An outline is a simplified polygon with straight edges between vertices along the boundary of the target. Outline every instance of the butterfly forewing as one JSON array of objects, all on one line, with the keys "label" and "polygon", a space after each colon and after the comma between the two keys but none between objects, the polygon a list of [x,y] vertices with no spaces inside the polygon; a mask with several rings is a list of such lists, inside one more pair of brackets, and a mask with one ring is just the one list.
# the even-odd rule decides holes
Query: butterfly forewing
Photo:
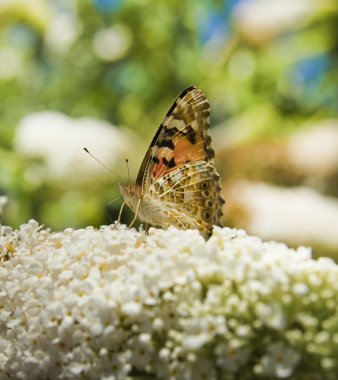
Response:
[{"label": "butterfly forewing", "polygon": [[169,171],[182,165],[188,162],[193,162],[201,160],[209,161],[214,155],[213,151],[210,147],[210,138],[208,134],[209,122],[210,106],[205,96],[200,90],[195,87],[189,87],[179,95],[165,117],[152,141],[140,168],[137,179],[137,184],[141,185],[144,192],[149,191],[149,187],[153,178],[158,178],[164,175]]}]

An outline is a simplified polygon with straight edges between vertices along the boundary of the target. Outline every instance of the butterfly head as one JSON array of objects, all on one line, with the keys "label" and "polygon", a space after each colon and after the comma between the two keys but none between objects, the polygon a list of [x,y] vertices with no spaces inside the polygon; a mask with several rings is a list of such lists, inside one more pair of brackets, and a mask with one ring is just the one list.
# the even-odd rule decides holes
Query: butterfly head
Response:
[{"label": "butterfly head", "polygon": [[120,192],[123,197],[125,201],[132,210],[135,211],[138,202],[141,197],[141,187],[135,184],[131,184],[130,183],[126,184],[119,184]]}]

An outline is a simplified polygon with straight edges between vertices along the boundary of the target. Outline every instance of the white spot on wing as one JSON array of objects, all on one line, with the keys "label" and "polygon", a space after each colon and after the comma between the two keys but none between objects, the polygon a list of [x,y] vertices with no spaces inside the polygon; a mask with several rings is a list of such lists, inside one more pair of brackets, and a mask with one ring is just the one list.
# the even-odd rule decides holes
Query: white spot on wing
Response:
[{"label": "white spot on wing", "polygon": [[180,131],[184,130],[186,128],[186,124],[183,120],[179,119],[175,119],[175,117],[170,123],[169,128],[175,128],[175,127]]}]

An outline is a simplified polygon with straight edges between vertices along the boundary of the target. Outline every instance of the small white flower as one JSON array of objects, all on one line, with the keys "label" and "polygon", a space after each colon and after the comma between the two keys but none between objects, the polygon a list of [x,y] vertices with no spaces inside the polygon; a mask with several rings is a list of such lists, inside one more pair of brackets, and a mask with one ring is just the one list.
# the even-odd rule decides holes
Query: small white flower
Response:
[{"label": "small white flower", "polygon": [[143,335],[142,333],[140,337],[133,338],[129,341],[129,345],[131,352],[131,356],[130,363],[134,366],[139,369],[144,368],[151,361],[153,353],[153,348],[152,343],[150,340],[144,341],[142,341],[141,336]]},{"label": "small white flower", "polygon": [[224,370],[229,372],[234,373],[244,366],[249,358],[250,350],[249,348],[242,347],[241,341],[234,339],[228,343],[224,343],[218,344],[215,348],[216,360],[217,366]]},{"label": "small white flower", "polygon": [[300,358],[300,354],[292,348],[288,347],[282,342],[278,342],[270,345],[267,354],[262,358],[261,363],[263,367],[266,374],[271,376],[275,376],[281,379],[290,377],[293,373],[294,369]]},{"label": "small white flower", "polygon": [[134,317],[140,314],[142,308],[140,303],[134,302],[130,302],[124,305],[123,305],[121,309],[123,313],[131,317]]},{"label": "small white flower", "polygon": [[256,307],[256,311],[258,316],[263,323],[272,328],[279,330],[283,329],[285,326],[285,318],[281,305],[275,304],[268,305],[268,304],[259,303]]},{"label": "small white flower", "polygon": [[205,333],[200,333],[198,334],[185,336],[182,340],[182,345],[183,349],[188,350],[192,350],[194,351],[200,349],[206,343],[210,340],[210,338],[209,334]]},{"label": "small white flower", "polygon": [[293,292],[298,295],[301,296],[302,296],[306,295],[309,291],[309,290],[306,284],[302,283],[295,283],[293,287]]}]

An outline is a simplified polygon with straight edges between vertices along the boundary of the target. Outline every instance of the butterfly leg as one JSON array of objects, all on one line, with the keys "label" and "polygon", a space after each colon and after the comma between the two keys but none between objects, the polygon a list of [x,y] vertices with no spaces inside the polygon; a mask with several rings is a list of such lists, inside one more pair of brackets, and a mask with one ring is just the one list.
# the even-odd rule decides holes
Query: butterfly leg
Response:
[{"label": "butterfly leg", "polygon": [[120,209],[117,222],[120,224],[122,215],[123,209],[125,205],[125,202],[123,202]]},{"label": "butterfly leg", "polygon": [[140,204],[140,200],[138,200],[137,206],[135,212],[134,218],[133,219],[129,225],[128,227],[131,228],[135,222],[137,218],[138,211]]}]

